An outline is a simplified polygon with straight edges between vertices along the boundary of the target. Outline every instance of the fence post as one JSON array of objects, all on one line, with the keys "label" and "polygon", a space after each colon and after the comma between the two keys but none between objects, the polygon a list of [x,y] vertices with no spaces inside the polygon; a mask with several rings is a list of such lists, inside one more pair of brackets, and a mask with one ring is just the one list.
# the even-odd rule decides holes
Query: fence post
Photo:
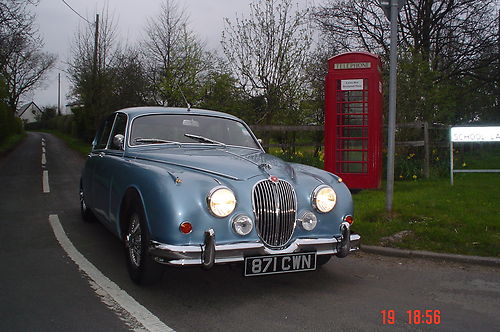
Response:
[{"label": "fence post", "polygon": [[430,149],[428,127],[428,122],[424,122],[423,124],[424,130],[424,147],[425,151],[424,170],[424,174],[426,179],[430,179]]}]

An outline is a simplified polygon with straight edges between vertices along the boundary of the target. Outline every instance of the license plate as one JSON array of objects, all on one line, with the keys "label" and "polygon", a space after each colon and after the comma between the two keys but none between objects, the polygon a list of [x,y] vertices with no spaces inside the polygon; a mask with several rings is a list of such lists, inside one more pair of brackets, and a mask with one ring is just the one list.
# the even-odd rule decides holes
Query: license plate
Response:
[{"label": "license plate", "polygon": [[316,269],[316,252],[307,252],[305,253],[300,253],[275,255],[248,257],[245,258],[245,267],[244,276],[250,276],[264,275],[271,274],[310,271]]}]

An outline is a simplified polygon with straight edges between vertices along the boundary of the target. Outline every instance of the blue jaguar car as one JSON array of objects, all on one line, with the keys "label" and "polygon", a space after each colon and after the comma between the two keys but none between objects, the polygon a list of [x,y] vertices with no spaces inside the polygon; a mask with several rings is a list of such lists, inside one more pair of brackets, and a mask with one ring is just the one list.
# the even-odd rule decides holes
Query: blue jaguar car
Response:
[{"label": "blue jaguar car", "polygon": [[83,168],[80,185],[80,204],[83,218],[88,221],[97,219],[123,241],[128,271],[132,280],[139,284],[151,283],[159,280],[163,272],[162,265],[211,267],[215,264],[240,263],[243,275],[251,276],[315,270],[333,256],[344,257],[350,252],[359,249],[360,236],[349,231],[353,220],[353,206],[351,194],[340,178],[333,174],[310,166],[286,162],[265,152],[257,138],[243,121],[231,115],[208,110],[154,107],[126,108],[115,112],[102,123],[92,144],[92,150]]}]

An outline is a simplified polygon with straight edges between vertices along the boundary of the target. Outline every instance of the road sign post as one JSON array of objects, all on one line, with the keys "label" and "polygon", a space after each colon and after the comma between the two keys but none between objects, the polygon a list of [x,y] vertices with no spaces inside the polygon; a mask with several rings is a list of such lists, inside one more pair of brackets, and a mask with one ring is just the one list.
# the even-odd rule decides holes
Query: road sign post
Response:
[{"label": "road sign post", "polygon": [[391,23],[390,44],[390,71],[389,96],[388,136],[387,161],[387,178],[386,201],[386,209],[389,214],[392,214],[394,188],[394,167],[395,145],[396,104],[397,62],[397,32],[398,12],[406,2],[406,0],[381,0],[380,4],[386,15]]}]

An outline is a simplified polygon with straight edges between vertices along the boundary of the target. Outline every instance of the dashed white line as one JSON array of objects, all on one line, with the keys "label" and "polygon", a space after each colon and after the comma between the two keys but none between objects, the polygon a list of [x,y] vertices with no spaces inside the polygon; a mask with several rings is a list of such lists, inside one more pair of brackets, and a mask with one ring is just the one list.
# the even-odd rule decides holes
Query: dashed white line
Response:
[{"label": "dashed white line", "polygon": [[112,308],[117,306],[109,305],[114,303],[124,310],[147,330],[153,332],[168,331],[174,331],[160,320],[153,314],[117,285],[103,274],[76,249],[64,231],[57,215],[49,215],[49,221],[57,240],[68,255],[89,278],[89,282],[97,295],[101,297],[102,301]]},{"label": "dashed white line", "polygon": [[42,153],[42,157],[41,160],[42,166],[45,166],[46,164],[46,154],[44,153]]},{"label": "dashed white line", "polygon": [[42,182],[43,186],[43,193],[50,193],[49,178],[48,174],[48,170],[43,170]]}]

